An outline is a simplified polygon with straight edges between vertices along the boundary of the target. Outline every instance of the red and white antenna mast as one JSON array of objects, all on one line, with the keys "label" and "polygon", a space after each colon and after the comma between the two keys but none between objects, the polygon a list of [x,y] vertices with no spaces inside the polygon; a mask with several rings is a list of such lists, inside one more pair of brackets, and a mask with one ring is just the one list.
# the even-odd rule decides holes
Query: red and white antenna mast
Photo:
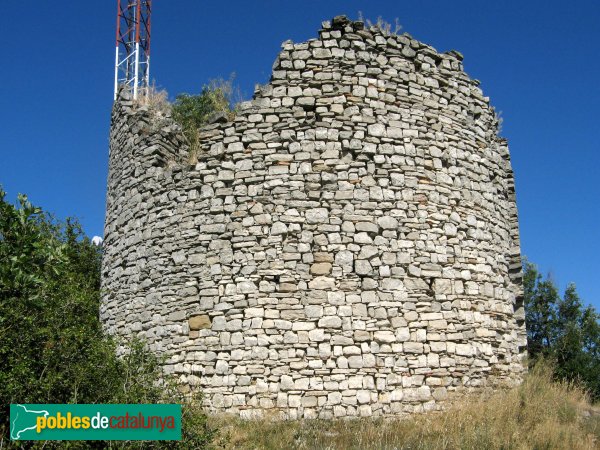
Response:
[{"label": "red and white antenna mast", "polygon": [[150,54],[151,18],[151,0],[117,0],[117,17],[116,40],[114,98],[115,100],[120,85],[124,85],[133,92],[133,99],[137,99],[140,92],[145,93],[149,85]]}]

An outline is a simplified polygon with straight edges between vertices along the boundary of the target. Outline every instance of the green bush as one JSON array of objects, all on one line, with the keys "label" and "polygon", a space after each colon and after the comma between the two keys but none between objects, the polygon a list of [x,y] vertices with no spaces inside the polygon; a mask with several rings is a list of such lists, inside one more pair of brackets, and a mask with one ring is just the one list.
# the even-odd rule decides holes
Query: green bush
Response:
[{"label": "green bush", "polygon": [[184,134],[189,141],[191,156],[193,159],[199,149],[199,129],[210,122],[211,118],[218,114],[223,114],[228,120],[232,120],[235,116],[236,102],[239,97],[239,93],[233,84],[233,75],[229,80],[217,79],[204,86],[199,94],[192,95],[185,93],[177,95],[175,101],[172,106],[172,113],[173,117],[182,127]]},{"label": "green bush", "polygon": [[[6,201],[4,191],[0,190],[0,400],[2,411],[0,415],[0,448],[8,440],[9,403],[153,403],[166,402],[183,404],[183,446],[203,449],[210,441],[214,433],[207,425],[199,401],[186,399],[178,390],[175,382],[162,372],[161,360],[146,349],[143,342],[135,340],[123,344],[128,350],[123,358],[116,357],[117,342],[104,334],[99,319],[101,247],[92,244],[75,221],[71,220],[61,223],[28,202],[26,196],[19,196],[17,207]],[[88,443],[69,443],[70,448],[88,447]],[[153,442],[152,446],[171,446],[180,444]],[[119,443],[119,447],[138,444]]]}]

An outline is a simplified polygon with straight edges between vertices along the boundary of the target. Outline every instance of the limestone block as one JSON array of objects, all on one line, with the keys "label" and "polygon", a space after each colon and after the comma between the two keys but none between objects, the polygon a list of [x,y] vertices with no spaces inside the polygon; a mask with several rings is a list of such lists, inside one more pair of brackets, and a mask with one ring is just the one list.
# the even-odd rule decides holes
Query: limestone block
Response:
[{"label": "limestone block", "polygon": [[407,341],[408,342],[404,342],[403,346],[404,352],[409,353],[423,353],[423,344],[419,342],[415,342]]},{"label": "limestone block", "polygon": [[304,309],[307,318],[321,318],[323,315],[323,306],[319,305],[306,305]]},{"label": "limestone block", "polygon": [[341,266],[352,266],[354,260],[354,256],[352,252],[346,250],[342,250],[337,253],[335,257],[335,261],[336,265]]},{"label": "limestone block", "polygon": [[358,244],[372,244],[373,242],[372,238],[365,232],[359,232],[354,235],[354,242]]},{"label": "limestone block", "polygon": [[342,325],[342,320],[340,317],[336,316],[325,316],[327,317],[323,317],[318,321],[318,325],[319,327],[328,328],[340,328]]},{"label": "limestone block", "polygon": [[318,276],[309,282],[309,288],[318,290],[320,289],[325,290],[329,290],[335,288],[335,282],[333,278],[329,277],[322,276]]},{"label": "limestone block", "polygon": [[381,228],[389,230],[397,230],[399,225],[399,223],[397,219],[393,217],[389,216],[385,216],[377,218],[377,223]]},{"label": "limestone block", "polygon": [[396,337],[393,331],[375,331],[373,336],[375,341],[383,343],[391,343],[396,341]]},{"label": "limestone block", "polygon": [[257,307],[254,307],[250,308],[246,308],[244,312],[245,317],[247,318],[264,317],[265,313],[265,312],[264,308]]},{"label": "limestone block", "polygon": [[332,264],[328,262],[320,262],[312,265],[310,269],[310,273],[314,275],[327,275],[331,272],[332,266]]},{"label": "limestone block", "polygon": [[372,272],[372,267],[369,261],[365,260],[356,260],[355,263],[355,272],[359,275],[365,276],[366,275],[370,275]]},{"label": "limestone block", "polygon": [[470,356],[474,355],[474,350],[472,345],[470,344],[456,344],[456,349],[455,351],[457,355],[466,356]]},{"label": "limestone block", "polygon": [[251,281],[242,281],[237,284],[237,288],[239,293],[243,294],[247,294],[256,292],[258,290],[255,284]]},{"label": "limestone block", "polygon": [[325,331],[322,329],[318,328],[312,330],[308,332],[308,336],[311,342],[312,341],[317,342],[321,342],[325,340]]},{"label": "limestone block", "polygon": [[434,282],[433,289],[436,294],[448,294],[452,293],[452,284],[451,280],[438,278],[434,280]]},{"label": "limestone block", "polygon": [[305,211],[305,215],[306,221],[309,224],[315,224],[324,223],[328,222],[329,216],[329,211],[325,208],[316,208]]},{"label": "limestone block", "polygon": [[354,369],[363,367],[363,360],[362,356],[351,356],[349,357],[348,358],[348,367]]},{"label": "limestone block", "polygon": [[269,233],[274,236],[284,234],[288,232],[288,228],[287,227],[284,223],[280,222],[274,222]]},{"label": "limestone block", "polygon": [[378,124],[373,124],[368,126],[368,134],[372,136],[379,137],[381,137],[385,135],[386,131],[386,127],[382,124],[376,123]]}]

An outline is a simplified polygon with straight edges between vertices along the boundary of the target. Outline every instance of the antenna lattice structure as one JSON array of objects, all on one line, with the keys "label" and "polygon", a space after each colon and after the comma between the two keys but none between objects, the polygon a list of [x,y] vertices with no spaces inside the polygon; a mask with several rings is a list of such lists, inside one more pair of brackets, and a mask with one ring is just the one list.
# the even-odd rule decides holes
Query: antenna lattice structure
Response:
[{"label": "antenna lattice structure", "polygon": [[151,16],[152,0],[117,0],[116,50],[115,61],[114,100],[120,85],[126,85],[133,93],[133,98],[137,99],[140,92],[144,93],[148,89],[149,83],[150,56]]}]

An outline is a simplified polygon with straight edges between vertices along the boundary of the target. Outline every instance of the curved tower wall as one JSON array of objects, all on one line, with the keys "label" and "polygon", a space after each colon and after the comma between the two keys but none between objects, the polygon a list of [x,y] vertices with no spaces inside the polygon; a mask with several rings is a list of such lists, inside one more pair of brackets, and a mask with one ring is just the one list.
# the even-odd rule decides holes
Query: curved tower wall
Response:
[{"label": "curved tower wall", "polygon": [[406,35],[390,36],[339,16],[320,30],[319,38],[300,44],[285,42],[273,67],[272,80],[245,103],[233,121],[218,121],[201,130],[202,151],[195,166],[188,163],[186,142],[172,119],[135,105],[122,93],[112,113],[101,318],[111,334],[144,337],[155,351],[168,355],[165,369],[177,375],[184,386],[199,386],[211,410],[238,413],[247,417],[274,410],[287,418],[385,415],[434,409],[454,391],[521,380],[525,336],[520,274],[520,252],[513,176],[506,141],[497,137],[497,120],[486,96],[463,71],[459,52],[440,53]]}]

